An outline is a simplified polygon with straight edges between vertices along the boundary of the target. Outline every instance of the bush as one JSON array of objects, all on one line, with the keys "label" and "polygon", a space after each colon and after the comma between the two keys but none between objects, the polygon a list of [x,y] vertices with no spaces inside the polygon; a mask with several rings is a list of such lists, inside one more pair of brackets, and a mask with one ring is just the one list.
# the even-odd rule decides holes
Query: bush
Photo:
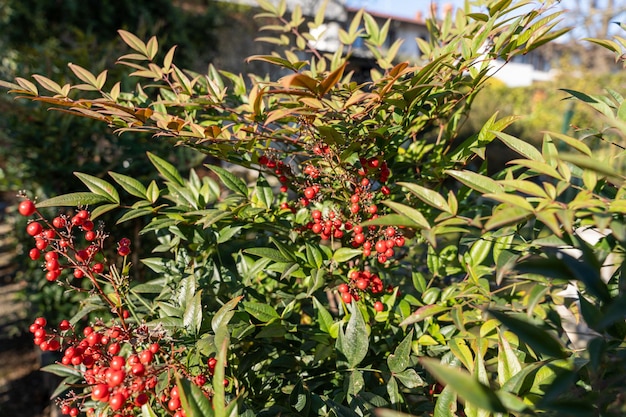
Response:
[{"label": "bush", "polygon": [[[431,43],[419,42],[427,62],[419,66],[393,62],[393,49],[382,50],[387,26],[379,27],[367,13],[359,13],[341,39],[344,48],[330,57],[310,48],[308,29],[322,23],[323,10],[313,22],[305,22],[296,9],[288,18],[283,7],[261,2],[264,18],[272,17],[269,41],[288,46],[283,55],[253,56],[291,73],[276,82],[257,76],[249,89],[240,76],[210,68],[205,75],[182,69],[174,63],[173,49],[160,56],[156,37],[145,42],[126,30],[119,33],[132,52],[119,60],[135,70],[140,96],[115,87],[105,90],[106,81],[80,67],[73,67],[80,86],[63,87],[43,76],[6,83],[16,94],[101,121],[123,132],[147,132],[259,174],[249,184],[220,165],[182,175],[171,163],[149,152],[148,158],[162,179],[148,183],[111,171],[109,180],[81,173],[76,176],[88,189],[29,204],[25,195],[22,212],[33,219],[26,230],[45,253],[47,277],[70,291],[87,291],[89,296],[74,317],[49,327],[42,317],[30,327],[40,348],[64,351],[61,362],[46,369],[66,377],[64,387],[75,388],[61,401],[66,414],[127,415],[383,415],[535,415],[621,415],[624,405],[621,396],[625,329],[621,253],[626,234],[623,224],[623,176],[607,161],[598,161],[584,142],[559,133],[546,134],[540,150],[502,131],[515,119],[491,117],[478,133],[458,143],[458,128],[487,79],[488,59],[525,53],[563,33],[550,31],[556,14],[520,12],[509,2],[487,1],[484,13],[463,14],[430,24]],[[142,263],[152,270],[140,283],[130,279],[129,254],[138,249],[111,226],[93,224],[104,212],[119,212],[118,223],[146,218],[142,234],[156,236],[158,246],[142,249]],[[360,36],[378,63],[371,82],[357,84],[346,71],[351,46]],[[487,177],[484,161],[486,145],[498,140],[521,156],[511,165]],[[586,99],[615,128],[622,129],[620,96]],[[40,215],[42,209],[79,206],[50,221]],[[598,242],[587,243],[581,236],[590,229],[601,233]],[[561,141],[572,153],[557,150]]]}]

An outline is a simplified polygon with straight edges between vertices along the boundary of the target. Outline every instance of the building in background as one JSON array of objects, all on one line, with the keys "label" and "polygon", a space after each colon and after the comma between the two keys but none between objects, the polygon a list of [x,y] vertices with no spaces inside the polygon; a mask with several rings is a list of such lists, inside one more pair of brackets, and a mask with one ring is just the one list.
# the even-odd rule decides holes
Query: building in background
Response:
[{"label": "building in background", "polygon": [[[276,69],[266,63],[252,62],[246,71],[243,61],[247,56],[257,54],[270,54],[276,47],[252,41],[257,37],[263,36],[263,32],[259,32],[260,24],[252,18],[258,12],[256,0],[222,0],[229,3],[246,7],[233,8],[234,24],[230,24],[222,30],[219,51],[214,61],[218,67],[235,72],[243,72],[270,73],[273,77]],[[553,64],[564,53],[557,48],[546,45],[525,55],[515,56],[511,62],[495,61],[491,63],[493,77],[510,86],[528,86],[535,82],[551,80],[558,72],[553,68]],[[418,12],[414,18],[401,17],[368,11],[381,28],[388,19],[390,22],[386,46],[390,47],[396,40],[403,40],[397,54],[397,60],[419,63],[421,54],[415,38],[428,40],[429,36],[424,16]],[[339,30],[347,30],[352,20],[359,9],[345,6],[345,0],[329,0],[326,8],[324,24],[312,34],[317,38],[311,45],[321,52],[333,53],[340,47]],[[355,80],[361,81],[367,79],[370,69],[375,67],[375,60],[362,41],[357,40],[352,51],[351,68],[355,73]],[[287,18],[294,8],[299,5],[305,18],[312,20],[324,0],[286,0]],[[441,19],[448,13],[455,13],[451,4],[445,4],[439,12],[435,4],[431,9],[431,15]],[[267,0],[277,4],[280,0]]]}]

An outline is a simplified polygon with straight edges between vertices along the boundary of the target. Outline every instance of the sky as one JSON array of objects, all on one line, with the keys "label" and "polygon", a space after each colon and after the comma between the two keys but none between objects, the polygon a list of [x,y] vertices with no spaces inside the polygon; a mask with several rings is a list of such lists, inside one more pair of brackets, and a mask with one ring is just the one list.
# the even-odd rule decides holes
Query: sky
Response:
[{"label": "sky", "polygon": [[[430,9],[431,0],[347,0],[346,5],[354,7],[363,7],[369,10],[378,12],[394,16],[409,17],[415,17],[416,13],[421,10],[425,17]],[[462,0],[433,0],[438,6],[441,9],[445,3],[449,3],[456,7],[463,7],[464,1]]]}]

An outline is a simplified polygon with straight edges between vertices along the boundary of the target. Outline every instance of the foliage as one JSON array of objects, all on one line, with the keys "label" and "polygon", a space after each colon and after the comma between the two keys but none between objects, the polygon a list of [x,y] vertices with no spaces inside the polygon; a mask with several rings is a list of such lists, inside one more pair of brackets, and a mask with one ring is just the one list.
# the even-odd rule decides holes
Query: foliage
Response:
[{"label": "foliage", "polygon": [[[182,50],[177,59],[194,68],[204,63],[213,50],[210,46],[223,9],[212,2],[205,9],[205,13],[188,14],[168,0],[130,2],[68,1],[61,7],[54,2],[1,0],[0,17],[3,28],[0,39],[4,54],[0,65],[0,76],[5,79],[21,73],[54,74],[60,83],[74,76],[67,62],[101,71],[108,67],[107,78],[111,84],[120,81],[125,73],[112,67],[116,58],[125,51],[118,41],[116,30],[121,27],[141,33],[158,34],[167,45],[179,44]],[[5,96],[0,101],[0,189],[6,202],[13,202],[19,189],[29,189],[43,198],[76,190],[82,184],[71,173],[78,171],[101,177],[112,170],[146,181],[156,177],[144,156],[147,150],[164,155],[179,167],[196,166],[204,157],[188,150],[178,149],[172,153],[168,143],[158,144],[144,136],[129,134],[122,136],[115,135],[105,126],[83,119],[68,118],[31,103],[16,102]],[[17,278],[28,281],[25,294],[35,314],[61,318],[75,313],[76,303],[61,303],[64,296],[58,287],[46,285],[42,271],[27,260],[24,245],[19,245],[17,261],[22,265]],[[125,224],[119,232],[129,236],[136,235],[143,225],[139,222]],[[135,278],[142,273],[140,268],[134,268]],[[18,238],[27,245],[26,237],[21,233]],[[140,244],[139,237],[135,236],[136,244]]]},{"label": "foliage", "polygon": [[[150,152],[147,157],[162,179],[146,182],[112,171],[106,179],[80,173],[75,174],[88,190],[53,197],[21,211],[34,218],[26,231],[62,261],[45,263],[50,279],[77,291],[76,270],[90,296],[71,323],[43,332],[44,324],[32,324],[40,348],[65,348],[66,365],[52,367],[74,385],[84,377],[89,386],[65,399],[68,414],[75,407],[108,415],[123,409],[126,415],[271,415],[468,415],[621,415],[624,407],[622,397],[625,329],[622,269],[624,176],[611,160],[598,160],[584,142],[557,132],[546,134],[539,149],[503,131],[515,118],[492,116],[476,134],[459,142],[458,129],[488,77],[488,60],[526,53],[563,33],[552,31],[559,13],[520,10],[521,3],[484,1],[484,12],[458,13],[441,22],[430,21],[431,40],[419,43],[426,61],[420,66],[394,62],[394,47],[382,49],[389,24],[379,27],[369,15],[360,11],[340,37],[343,47],[332,55],[313,49],[310,31],[322,23],[323,11],[307,23],[296,6],[289,16],[284,2],[277,6],[261,1],[269,42],[286,46],[284,53],[249,58],[272,63],[289,74],[276,81],[255,75],[249,88],[241,77],[210,67],[205,75],[176,66],[173,48],[161,55],[156,37],[145,41],[125,30],[118,33],[132,51],[119,59],[140,80],[130,92],[118,84],[107,87],[106,76],[72,65],[79,84],[61,84],[40,75],[6,84],[14,93],[73,115],[101,121],[121,132],[147,132],[259,174],[250,184],[217,164],[184,175],[172,164]],[[145,282],[128,279],[130,243],[117,238],[117,256],[102,256],[110,231],[84,226],[106,212],[118,212],[118,224],[145,217],[142,233],[159,239],[141,261],[155,273]],[[597,110],[612,129],[624,130],[622,96],[597,97],[570,90],[568,94]],[[369,82],[353,83],[348,61],[356,39],[361,37],[378,65]],[[520,156],[490,177],[483,162],[487,145],[497,140]],[[62,226],[40,216],[43,208],[86,206],[90,209],[66,215]],[[99,354],[91,367],[66,349],[82,344]],[[135,357],[156,342],[158,355],[135,373]],[[83,316],[97,311],[104,316],[81,337],[77,329]],[[124,345],[120,360],[107,350],[117,340]],[[592,230],[600,235],[596,242],[584,237]],[[113,378],[122,366],[122,381]]]}]

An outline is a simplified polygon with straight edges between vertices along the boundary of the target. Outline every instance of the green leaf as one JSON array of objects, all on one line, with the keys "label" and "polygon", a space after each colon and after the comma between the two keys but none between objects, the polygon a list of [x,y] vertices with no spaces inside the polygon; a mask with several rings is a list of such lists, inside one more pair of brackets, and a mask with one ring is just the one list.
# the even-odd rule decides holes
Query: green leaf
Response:
[{"label": "green leaf", "polygon": [[111,204],[107,204],[101,205],[97,207],[92,210],[90,216],[91,220],[93,220],[97,218],[103,214],[112,210],[116,209],[120,207],[118,203],[115,203]]},{"label": "green leaf", "polygon": [[145,404],[141,407],[141,417],[158,417],[154,411],[152,409],[149,403]]},{"label": "green leaf", "polygon": [[314,305],[317,310],[317,320],[320,326],[320,330],[326,333],[330,333],[331,328],[334,323],[332,316],[323,305],[319,302],[314,295],[312,298]]},{"label": "green leaf", "polygon": [[211,417],[215,416],[213,405],[210,399],[206,397],[201,389],[187,379],[181,378],[177,374],[176,381],[179,391],[180,398],[182,406],[188,416],[196,416]]},{"label": "green leaf", "polygon": [[281,318],[274,308],[268,304],[255,302],[245,302],[243,303],[245,311],[263,323],[268,323],[275,320]]},{"label": "green leaf", "polygon": [[587,104],[605,116],[610,119],[614,118],[613,112],[609,106],[605,102],[598,98],[593,96],[588,95],[584,93],[573,90],[567,89],[561,89],[581,101]]},{"label": "green leaf", "polygon": [[62,377],[81,377],[81,372],[77,369],[72,366],[67,366],[59,364],[51,364],[41,368],[42,371],[50,373]]},{"label": "green leaf", "polygon": [[532,145],[524,141],[514,137],[506,133],[493,131],[492,133],[499,139],[508,147],[528,159],[543,162],[543,157],[539,151]]},{"label": "green leaf", "polygon": [[211,165],[204,165],[209,169],[216,173],[225,186],[232,191],[245,197],[249,196],[248,195],[248,188],[246,184],[242,180],[226,170],[220,167],[215,166]]},{"label": "green leaf", "polygon": [[404,226],[412,228],[421,228],[421,226],[413,221],[405,215],[397,214],[387,214],[389,215],[384,215],[372,220],[368,220],[361,223],[361,226],[379,225],[386,226]]},{"label": "green leaf", "polygon": [[398,373],[394,374],[394,377],[399,381],[406,387],[410,389],[425,385],[424,380],[420,377],[415,369],[410,368]]},{"label": "green leaf", "polygon": [[116,224],[120,224],[127,221],[140,217],[152,214],[153,210],[149,209],[145,209],[141,208],[143,209],[133,209],[129,210],[120,217],[116,222]]},{"label": "green leaf", "polygon": [[438,397],[435,406],[433,417],[449,417],[456,416],[457,404],[457,396],[455,390],[450,386],[446,386],[441,392]]},{"label": "green leaf", "polygon": [[614,170],[607,162],[581,155],[560,154],[560,159],[574,164],[581,168],[590,170],[617,180],[619,186],[621,185],[625,177],[620,173]]},{"label": "green leaf", "polygon": [[450,307],[443,306],[434,304],[430,304],[421,307],[408,317],[401,322],[400,325],[402,327],[422,321],[427,318],[433,316],[442,312],[450,310]]},{"label": "green leaf", "polygon": [[349,248],[341,247],[334,252],[333,256],[333,260],[339,263],[342,263],[362,254],[362,251],[358,249],[353,249]]},{"label": "green leaf", "polygon": [[420,362],[435,378],[443,384],[452,388],[457,394],[460,397],[466,401],[482,409],[496,413],[504,413],[506,410],[494,392],[488,387],[482,384],[468,373],[457,368],[442,364],[438,360],[429,358],[422,358]]},{"label": "green leaf", "polygon": [[412,183],[400,182],[397,184],[407,189],[427,204],[440,210],[450,213],[452,213],[451,209],[448,204],[446,200],[442,195],[435,191],[419,185]]},{"label": "green leaf", "polygon": [[459,337],[455,337],[448,342],[450,350],[456,358],[458,358],[466,369],[472,369],[474,361],[471,351],[467,345],[466,341]]},{"label": "green leaf", "polygon": [[[147,155],[151,162],[155,167],[164,179],[184,187],[184,182],[180,174],[174,166],[170,163],[152,153],[148,152]],[[147,192],[149,198],[151,197],[151,193]]]},{"label": "green leaf", "polygon": [[486,176],[470,171],[446,170],[445,172],[465,185],[481,193],[501,193],[503,190],[501,186],[494,180]]},{"label": "green leaf", "polygon": [[143,186],[143,184],[132,177],[110,171],[109,170],[109,175],[126,191],[130,194],[134,196],[142,199],[146,198],[146,187]]},{"label": "green leaf", "polygon": [[183,324],[186,329],[191,332],[197,335],[200,330],[202,322],[202,310],[201,297],[202,291],[200,290],[195,294],[191,300],[186,300],[186,308],[183,317]]},{"label": "green leaf", "polygon": [[502,332],[500,332],[499,337],[498,360],[498,372],[497,374],[499,383],[501,387],[508,381],[520,372],[522,368],[520,362],[510,344],[508,340],[504,336]]},{"label": "green leaf", "polygon": [[[350,369],[354,369],[367,355],[369,347],[369,338],[366,327],[365,322],[358,306],[354,301],[351,305],[351,314],[344,333],[343,329],[340,329],[336,343],[336,347],[339,353],[343,355],[347,364]],[[339,363],[343,362],[340,358]]]},{"label": "green leaf", "polygon": [[409,333],[395,349],[394,353],[390,354],[387,359],[387,363],[389,368],[392,373],[399,373],[403,371],[408,367],[409,363],[409,359],[411,351],[411,345],[413,334],[413,329]]},{"label": "green leaf", "polygon": [[152,203],[155,203],[158,199],[160,195],[160,191],[155,181],[153,180],[149,185],[146,191],[146,196],[148,200]]},{"label": "green leaf", "polygon": [[289,263],[293,261],[293,260],[285,256],[278,250],[272,248],[260,247],[258,248],[249,248],[243,251],[246,253],[269,259],[276,262],[280,262]]},{"label": "green leaf", "polygon": [[592,157],[591,149],[584,143],[580,139],[573,138],[563,134],[552,132],[550,132],[547,136],[548,139],[553,138],[560,140],[571,147],[588,156]]},{"label": "green leaf", "polygon": [[553,358],[563,358],[567,356],[563,349],[562,344],[549,333],[535,325],[527,321],[513,317],[502,312],[494,310],[488,310],[491,315],[503,324],[512,332],[517,335],[520,339],[535,351]]},{"label": "green leaf", "polygon": [[119,204],[120,200],[119,195],[117,191],[113,186],[113,185],[101,179],[84,173],[74,172],[74,175],[78,177],[93,193],[100,195],[106,198],[111,202]]},{"label": "green leaf", "polygon": [[54,197],[37,203],[36,205],[38,208],[49,207],[74,207],[84,205],[94,205],[106,202],[110,202],[110,199],[98,194],[87,192],[76,192]]},{"label": "green leaf", "polygon": [[311,405],[311,394],[308,388],[302,384],[302,380],[298,380],[298,381],[289,396],[290,401],[290,405],[299,415],[308,416]]},{"label": "green leaf", "polygon": [[413,222],[419,226],[424,229],[430,229],[430,225],[424,216],[421,212],[411,207],[393,201],[385,200],[384,199],[383,203],[390,208],[400,214],[405,216]]},{"label": "green leaf", "polygon": [[260,175],[257,180],[257,184],[255,189],[255,193],[258,201],[261,205],[263,207],[268,209],[272,207],[272,205],[274,198],[274,194],[266,179]]},{"label": "green leaf", "polygon": [[233,311],[237,305],[241,300],[244,296],[239,296],[232,299],[223,305],[217,312],[214,316],[211,321],[211,327],[215,334],[218,330],[218,329],[227,325],[233,316],[235,312]]}]

